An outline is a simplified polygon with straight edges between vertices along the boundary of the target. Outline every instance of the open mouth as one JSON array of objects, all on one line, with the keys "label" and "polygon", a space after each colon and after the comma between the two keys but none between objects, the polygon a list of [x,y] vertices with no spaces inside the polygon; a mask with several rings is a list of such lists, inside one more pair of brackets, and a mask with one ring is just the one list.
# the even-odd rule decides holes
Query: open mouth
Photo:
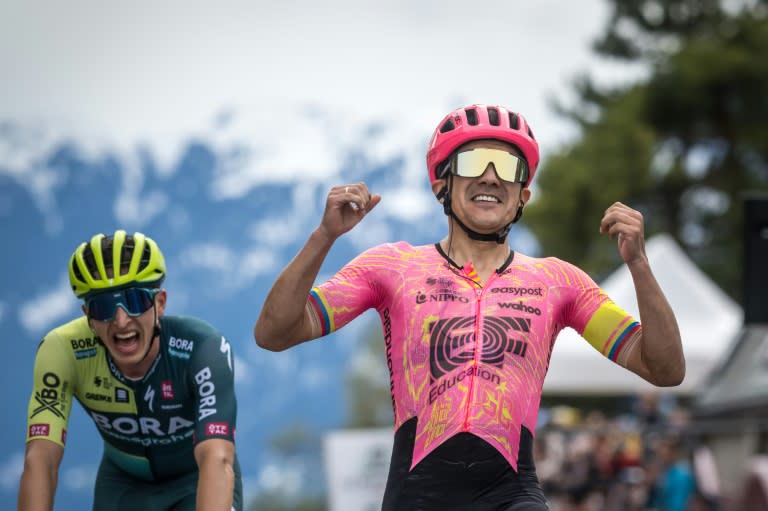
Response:
[{"label": "open mouth", "polygon": [[139,343],[139,336],[138,332],[129,332],[131,333],[117,334],[113,335],[113,342],[116,349],[119,352],[126,355],[134,353],[138,349]]}]

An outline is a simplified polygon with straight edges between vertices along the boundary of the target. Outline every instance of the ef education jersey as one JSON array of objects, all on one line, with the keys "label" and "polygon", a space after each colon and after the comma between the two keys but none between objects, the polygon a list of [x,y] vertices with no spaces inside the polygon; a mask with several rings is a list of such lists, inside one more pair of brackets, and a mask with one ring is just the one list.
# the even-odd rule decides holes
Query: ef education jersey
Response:
[{"label": "ef education jersey", "polygon": [[614,304],[589,276],[574,266],[556,258],[538,259],[515,253],[481,286],[470,263],[463,268],[450,261],[437,245],[415,247],[401,242],[376,246],[357,257],[326,282],[312,289],[309,298],[325,334],[340,328],[371,307],[377,310],[382,322],[396,430],[411,418],[418,418],[411,462],[411,469],[444,442],[462,431],[472,433],[495,447],[516,471],[523,429],[534,432],[539,408],[542,388],[556,336],[565,327],[572,327],[605,356],[616,362],[640,326],[634,318]]},{"label": "ef education jersey", "polygon": [[73,395],[93,420],[104,441],[105,455],[125,472],[147,481],[159,481],[198,470],[193,451],[196,444],[207,439],[218,438],[234,442],[236,415],[233,356],[229,342],[210,325],[196,318],[166,316],[161,318],[160,352],[153,365],[141,380],[131,380],[121,374],[83,316],[49,332],[40,344],[36,355],[33,388],[28,410],[27,441],[46,439],[65,446]]}]

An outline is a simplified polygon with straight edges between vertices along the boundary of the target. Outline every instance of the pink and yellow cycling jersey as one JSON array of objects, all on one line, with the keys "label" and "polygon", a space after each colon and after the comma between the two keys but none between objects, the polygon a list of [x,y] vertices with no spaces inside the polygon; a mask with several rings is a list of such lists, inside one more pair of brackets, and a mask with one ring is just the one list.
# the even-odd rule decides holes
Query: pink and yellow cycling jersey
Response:
[{"label": "pink and yellow cycling jersey", "polygon": [[376,246],[355,258],[330,279],[311,290],[309,300],[323,328],[323,335],[337,330],[368,309],[376,308],[382,322],[396,430],[407,420],[418,417],[411,469],[445,440],[461,432],[469,432],[492,444],[516,470],[522,427],[534,433],[545,378],[556,337],[563,328],[571,327],[614,363],[641,326],[633,317],[613,303],[589,276],[571,264],[555,258],[538,259],[513,252],[506,263],[481,284],[470,264],[458,268],[436,245],[414,247],[404,242]]}]

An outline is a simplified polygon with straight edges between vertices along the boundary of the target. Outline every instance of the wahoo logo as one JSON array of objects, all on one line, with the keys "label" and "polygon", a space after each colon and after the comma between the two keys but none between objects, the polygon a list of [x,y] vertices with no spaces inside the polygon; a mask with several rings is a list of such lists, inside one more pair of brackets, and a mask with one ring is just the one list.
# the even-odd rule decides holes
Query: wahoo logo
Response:
[{"label": "wahoo logo", "polygon": [[509,303],[499,302],[498,304],[500,308],[505,309],[511,309],[532,314],[539,316],[541,315],[541,311],[539,308],[527,305],[521,300],[521,301],[514,303]]},{"label": "wahoo logo", "polygon": [[527,318],[505,317],[492,317],[485,319],[481,339],[476,339],[475,316],[439,319],[430,325],[430,371],[434,381],[475,359],[475,352],[479,350],[479,362],[499,368],[503,367],[506,352],[521,357],[526,357],[528,342],[511,337],[519,332],[525,333],[530,331],[531,320]]}]

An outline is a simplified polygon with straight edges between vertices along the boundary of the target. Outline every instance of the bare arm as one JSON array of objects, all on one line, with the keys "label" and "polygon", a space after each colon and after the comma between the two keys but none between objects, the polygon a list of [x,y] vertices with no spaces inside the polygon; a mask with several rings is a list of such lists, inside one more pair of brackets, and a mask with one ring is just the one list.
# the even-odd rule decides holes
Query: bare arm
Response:
[{"label": "bare arm", "polygon": [[18,511],[48,511],[52,510],[57,483],[58,471],[63,456],[64,448],[56,443],[43,439],[29,441],[26,446],[24,466],[20,481],[17,507]]},{"label": "bare arm", "polygon": [[639,212],[617,202],[608,208],[601,222],[600,231],[618,238],[619,251],[631,274],[636,292],[642,327],[640,331],[630,343],[624,366],[651,383],[658,386],[676,386],[682,382],[685,374],[685,361],[679,329],[674,313],[653,274],[645,252],[643,218]]},{"label": "bare arm", "polygon": [[234,466],[235,448],[233,443],[227,440],[219,439],[209,439],[200,443],[195,447],[194,452],[199,471],[196,499],[196,509],[208,511],[230,511],[232,507],[235,478]]},{"label": "bare arm", "polygon": [[278,277],[268,294],[254,328],[254,336],[258,345],[269,350],[280,351],[305,341],[320,337],[321,331],[314,314],[307,301],[308,295],[324,260],[336,239],[359,223],[382,199],[379,195],[371,196],[364,182],[353,185],[333,187],[327,197],[324,215],[320,224],[313,232],[304,246]]}]

